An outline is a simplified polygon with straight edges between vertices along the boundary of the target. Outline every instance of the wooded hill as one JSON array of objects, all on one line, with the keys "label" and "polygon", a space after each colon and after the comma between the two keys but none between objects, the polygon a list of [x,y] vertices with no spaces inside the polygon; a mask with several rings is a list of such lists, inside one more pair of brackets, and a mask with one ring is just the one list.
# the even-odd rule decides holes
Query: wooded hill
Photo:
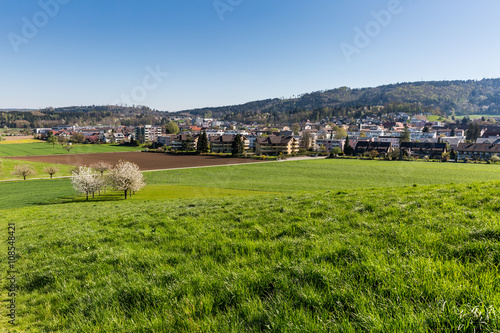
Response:
[{"label": "wooded hill", "polygon": [[169,116],[164,112],[157,111],[144,106],[128,107],[111,105],[99,106],[91,105],[93,106],[75,106],[59,108],[49,108],[32,111],[0,111],[0,127],[6,126],[12,128],[27,128],[50,127],[67,124],[77,124],[81,126],[94,125],[100,124],[105,125],[131,125],[135,126],[149,124],[166,124]]},{"label": "wooded hill", "polygon": [[290,99],[282,99],[276,98],[251,102],[240,105],[186,110],[179,112],[163,112],[143,106],[129,107],[112,105],[98,106],[76,106],[60,108],[48,108],[35,111],[18,110],[10,111],[0,110],[0,126],[23,128],[48,127],[66,124],[77,124],[81,126],[101,124],[106,125],[126,125],[165,124],[174,116],[211,117],[228,121],[268,123],[297,123],[305,120],[318,121],[335,117],[347,117],[358,118],[368,115],[379,115],[387,113],[404,112],[411,114],[426,113],[441,115],[456,115],[479,114],[500,115],[500,79],[482,79],[484,80],[419,82],[391,84],[373,88],[351,89],[347,87],[309,93]]},{"label": "wooded hill", "polygon": [[351,89],[347,87],[310,93],[291,99],[270,99],[252,102],[240,105],[182,111],[186,113],[202,116],[206,115],[225,120],[268,122],[298,122],[308,119],[313,121],[340,116],[358,117],[372,113],[404,112],[411,113],[429,112],[434,114],[451,115],[461,115],[482,113],[495,115],[500,114],[500,79],[483,79],[485,80],[418,82],[386,85],[373,88]]}]

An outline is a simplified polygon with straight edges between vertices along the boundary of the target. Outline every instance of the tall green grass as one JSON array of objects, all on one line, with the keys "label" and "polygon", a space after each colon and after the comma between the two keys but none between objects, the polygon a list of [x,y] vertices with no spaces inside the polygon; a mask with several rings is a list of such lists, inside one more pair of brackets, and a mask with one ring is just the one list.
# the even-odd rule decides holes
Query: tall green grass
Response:
[{"label": "tall green grass", "polygon": [[[20,326],[5,328],[19,332],[229,332],[328,332],[490,332],[499,330],[500,292],[499,270],[500,258],[500,182],[485,183],[377,189],[330,191],[297,194],[287,193],[241,198],[195,199],[70,203],[2,211],[4,224],[1,232],[6,235],[5,223],[16,222],[17,230],[19,295],[17,300]],[[5,256],[0,256],[0,265],[5,266]],[[5,243],[1,244],[0,251],[5,252]]]}]

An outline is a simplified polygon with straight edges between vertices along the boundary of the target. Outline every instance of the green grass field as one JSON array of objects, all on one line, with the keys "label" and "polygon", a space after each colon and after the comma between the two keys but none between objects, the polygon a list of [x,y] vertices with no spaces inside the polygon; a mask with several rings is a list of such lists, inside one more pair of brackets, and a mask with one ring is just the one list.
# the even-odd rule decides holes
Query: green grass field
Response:
[{"label": "green grass field", "polygon": [[199,186],[219,188],[285,192],[308,191],[320,191],[336,189],[368,188],[375,187],[391,187],[417,184],[424,185],[481,181],[500,180],[500,165],[487,165],[456,163],[410,162],[367,160],[321,159],[317,160],[285,162],[206,168],[187,170],[175,170],[152,172],[145,173],[148,184],[166,184],[192,186]]},{"label": "green grass field", "polygon": [[[18,327],[11,327],[3,314],[0,324],[8,332],[432,332],[494,332],[500,330],[500,183],[499,166],[489,165],[338,160],[315,160],[304,162],[285,162],[145,173],[149,185],[128,200],[123,200],[120,193],[111,191],[87,202],[73,191],[68,180],[40,180],[0,183],[1,237],[7,238],[7,223],[16,223]],[[7,304],[7,282],[3,279],[2,304]],[[0,256],[0,266],[7,267],[6,256]],[[0,252],[7,253],[6,242],[1,242]]]},{"label": "green grass field", "polygon": [[27,164],[33,166],[37,173],[37,174],[28,178],[50,178],[50,175],[44,172],[44,168],[49,166],[53,166],[61,170],[52,176],[55,177],[71,176],[71,170],[75,167],[68,165],[58,164],[42,163],[40,162],[22,161],[8,159],[4,159],[0,158],[0,180],[13,179],[21,179],[11,174],[11,173],[16,165],[23,164]]},{"label": "green grass field", "polygon": [[[38,143],[5,144],[0,145],[0,157],[23,156],[51,155],[62,154],[68,154],[68,152],[64,149],[62,145],[55,145],[55,148],[50,144],[43,142]],[[87,144],[83,145],[73,145],[73,149],[69,152],[72,154],[93,153],[118,152],[138,151],[142,149],[138,147],[131,147],[108,144],[97,145]]]},{"label": "green grass field", "polygon": [[[485,119],[496,117],[498,117],[498,115],[491,115],[481,114],[479,115],[466,115],[471,119],[478,119],[484,117],[485,117]],[[455,120],[456,119],[460,120],[464,118],[466,116],[455,116]]]}]

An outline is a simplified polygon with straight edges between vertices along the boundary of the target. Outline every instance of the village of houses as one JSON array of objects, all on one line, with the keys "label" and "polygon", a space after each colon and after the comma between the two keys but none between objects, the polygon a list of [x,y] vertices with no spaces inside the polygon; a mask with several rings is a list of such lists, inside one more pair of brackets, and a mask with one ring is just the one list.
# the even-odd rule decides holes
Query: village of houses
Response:
[{"label": "village of houses", "polygon": [[[76,125],[68,125],[51,128],[38,128],[33,131],[35,135],[44,140],[50,133],[58,138],[60,142],[70,142],[75,136],[80,138],[79,142],[91,144],[108,143],[124,144],[137,140],[141,143],[149,143],[156,147],[166,148],[175,151],[187,151],[196,150],[198,140],[203,131],[207,135],[211,153],[231,153],[233,142],[237,134],[241,136],[245,153],[260,155],[294,155],[306,151],[314,153],[328,154],[333,151],[343,152],[349,139],[349,146],[353,148],[355,157],[375,151],[378,157],[386,156],[396,149],[406,152],[406,156],[417,158],[441,159],[443,155],[452,151],[455,155],[455,160],[487,160],[500,152],[500,126],[490,125],[479,127],[480,133],[474,143],[466,140],[467,124],[429,121],[425,115],[410,116],[404,113],[389,114],[391,120],[368,117],[351,122],[346,119],[335,119],[313,123],[309,121],[294,125],[268,127],[256,124],[241,124],[205,118],[179,118],[171,120],[178,124],[179,130],[178,134],[168,134],[165,126],[154,125],[134,126],[94,126],[80,127]],[[409,131],[410,140],[402,143],[401,136],[404,131]]]}]

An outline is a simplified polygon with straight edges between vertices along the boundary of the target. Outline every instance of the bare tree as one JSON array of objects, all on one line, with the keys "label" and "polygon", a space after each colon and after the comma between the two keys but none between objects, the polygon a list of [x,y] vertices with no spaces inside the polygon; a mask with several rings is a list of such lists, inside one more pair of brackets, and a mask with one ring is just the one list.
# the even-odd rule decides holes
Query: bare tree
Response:
[{"label": "bare tree", "polygon": [[90,165],[90,169],[91,168],[99,172],[100,172],[101,176],[103,176],[104,172],[109,170],[112,169],[112,165],[109,163],[102,161],[100,161]]},{"label": "bare tree", "polygon": [[70,152],[70,150],[74,148],[74,147],[68,144],[69,145],[64,145],[63,147],[66,151],[67,149],[68,155]]},{"label": "bare tree", "polygon": [[20,164],[15,166],[13,171],[11,173],[12,175],[22,177],[26,180],[26,177],[32,175],[36,175],[37,173],[33,166],[26,164]]},{"label": "bare tree", "polygon": [[123,161],[119,161],[117,165],[110,171],[109,175],[109,179],[112,186],[117,190],[124,191],[125,199],[127,199],[127,194],[130,190],[130,195],[134,192],[139,190],[143,188],[147,184],[145,184],[143,175],[140,171],[139,167],[135,164],[130,162]]},{"label": "bare tree", "polygon": [[50,179],[52,179],[54,174],[60,171],[60,169],[56,167],[52,166],[48,166],[43,169],[44,172],[50,175]]},{"label": "bare tree", "polygon": [[94,199],[94,193],[98,191],[102,185],[102,177],[96,174],[94,174],[90,168],[83,166],[79,166],[77,171],[73,171],[72,184],[75,190],[81,193],[86,194],[87,201],[91,192]]}]

